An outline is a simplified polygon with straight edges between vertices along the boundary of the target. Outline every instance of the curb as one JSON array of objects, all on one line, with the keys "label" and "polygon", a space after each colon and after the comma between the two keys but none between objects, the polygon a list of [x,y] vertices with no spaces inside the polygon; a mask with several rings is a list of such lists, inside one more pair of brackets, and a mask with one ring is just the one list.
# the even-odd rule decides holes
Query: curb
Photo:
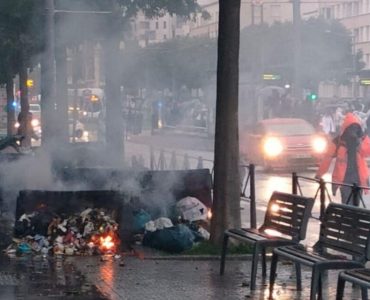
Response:
[{"label": "curb", "polygon": [[[218,255],[150,255],[148,256],[144,256],[144,260],[179,260],[184,261],[182,260],[195,261],[216,261],[220,260],[220,256]],[[244,255],[228,255],[225,260],[251,260],[252,256],[253,255],[248,254]]]}]

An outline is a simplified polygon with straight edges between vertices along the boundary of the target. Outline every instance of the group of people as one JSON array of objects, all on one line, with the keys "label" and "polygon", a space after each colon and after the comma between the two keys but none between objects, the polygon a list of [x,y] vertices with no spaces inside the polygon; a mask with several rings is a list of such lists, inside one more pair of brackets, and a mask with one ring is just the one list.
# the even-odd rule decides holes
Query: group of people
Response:
[{"label": "group of people", "polygon": [[319,129],[329,136],[334,137],[340,131],[340,127],[343,122],[346,112],[352,112],[356,116],[357,116],[364,131],[370,136],[370,105],[365,105],[359,102],[353,103],[347,103],[343,106],[339,106],[335,108],[326,108],[320,117],[319,125]]}]

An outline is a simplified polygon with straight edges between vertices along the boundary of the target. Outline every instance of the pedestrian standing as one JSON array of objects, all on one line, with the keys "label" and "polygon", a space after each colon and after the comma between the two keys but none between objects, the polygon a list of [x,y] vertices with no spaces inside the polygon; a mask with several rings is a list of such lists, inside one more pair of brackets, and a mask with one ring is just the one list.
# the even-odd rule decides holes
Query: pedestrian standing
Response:
[{"label": "pedestrian standing", "polygon": [[327,109],[321,119],[321,120],[320,124],[323,132],[330,137],[334,137],[336,130],[333,115],[332,115],[330,110],[328,109]]},{"label": "pedestrian standing", "polygon": [[[340,134],[330,143],[318,170],[315,178],[321,178],[328,170],[332,160],[335,159],[335,166],[332,174],[333,188],[333,194],[335,195],[338,188],[337,183],[355,184],[359,186],[368,186],[368,176],[369,176],[367,164],[365,158],[370,156],[370,138],[366,135],[363,132],[360,121],[353,113],[347,113],[344,119],[340,130]],[[352,187],[340,186],[341,198],[343,203],[349,204],[353,205]]]}]

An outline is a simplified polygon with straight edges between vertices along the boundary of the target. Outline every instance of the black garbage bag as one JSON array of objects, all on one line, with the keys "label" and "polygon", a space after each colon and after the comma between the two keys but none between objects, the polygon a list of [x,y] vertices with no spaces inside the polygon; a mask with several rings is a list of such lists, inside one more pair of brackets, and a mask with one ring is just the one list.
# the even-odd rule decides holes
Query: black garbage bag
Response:
[{"label": "black garbage bag", "polygon": [[172,253],[180,253],[186,250],[191,249],[194,243],[195,238],[193,233],[187,226],[182,224],[177,225],[172,227],[166,228],[152,232],[145,233],[143,240],[143,246],[150,247],[156,249],[161,250]]}]

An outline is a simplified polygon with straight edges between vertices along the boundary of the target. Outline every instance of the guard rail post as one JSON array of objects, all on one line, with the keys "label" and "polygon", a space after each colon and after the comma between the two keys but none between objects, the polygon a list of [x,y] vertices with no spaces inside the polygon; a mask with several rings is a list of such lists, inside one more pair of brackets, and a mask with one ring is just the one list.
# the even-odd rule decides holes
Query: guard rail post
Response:
[{"label": "guard rail post", "polygon": [[319,181],[320,197],[320,220],[321,222],[324,215],[326,207],[325,205],[326,199],[326,184],[325,182],[321,177]]},{"label": "guard rail post", "polygon": [[250,184],[250,224],[251,228],[257,228],[256,215],[256,202],[255,183],[255,166],[254,164],[250,164],[249,166]]},{"label": "guard rail post", "polygon": [[293,194],[297,195],[298,193],[298,177],[296,172],[293,172],[292,175],[292,194]]}]

